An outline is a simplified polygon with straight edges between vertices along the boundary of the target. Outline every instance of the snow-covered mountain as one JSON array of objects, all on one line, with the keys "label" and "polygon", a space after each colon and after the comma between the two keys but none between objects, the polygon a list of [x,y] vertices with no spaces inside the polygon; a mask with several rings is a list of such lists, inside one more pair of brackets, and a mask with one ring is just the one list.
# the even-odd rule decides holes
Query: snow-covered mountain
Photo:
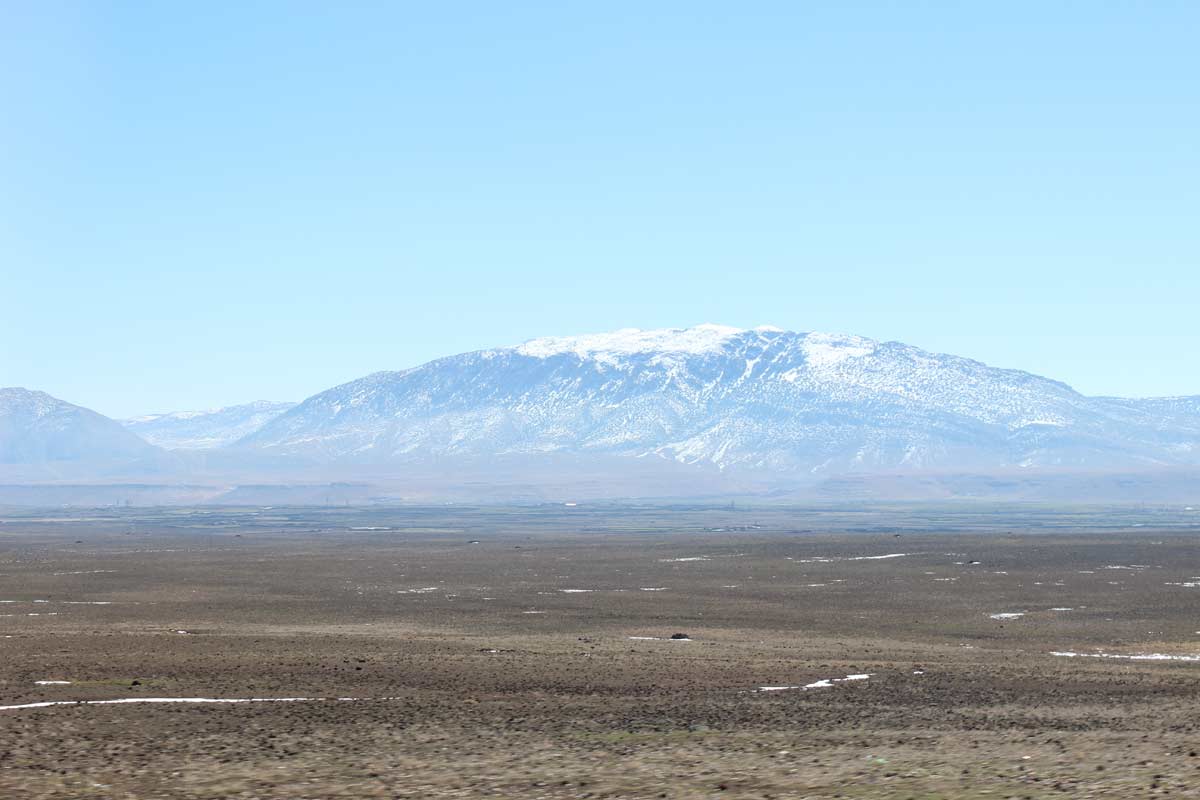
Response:
[{"label": "snow-covered mountain", "polygon": [[168,449],[198,450],[222,447],[255,432],[267,423],[297,405],[291,402],[256,401],[251,403],[200,411],[187,411],[148,415],[122,420],[124,426],[152,444]]},{"label": "snow-covered mountain", "polygon": [[65,402],[43,392],[17,388],[0,388],[0,465],[51,465],[71,463],[81,464],[131,462],[156,458],[162,452],[127,430],[115,421],[88,409]]},{"label": "snow-covered mountain", "polygon": [[688,329],[624,330],[600,335],[537,339],[518,346],[453,355],[405,371],[377,373],[313,396],[233,445],[239,450],[337,464],[397,464],[503,455],[580,454],[657,458],[736,471],[815,476],[854,471],[1063,467],[1104,469],[1200,463],[1200,402],[1195,398],[1135,400],[1085,397],[1061,383],[1017,370],[999,369],[968,359],[855,336],[703,325]]}]

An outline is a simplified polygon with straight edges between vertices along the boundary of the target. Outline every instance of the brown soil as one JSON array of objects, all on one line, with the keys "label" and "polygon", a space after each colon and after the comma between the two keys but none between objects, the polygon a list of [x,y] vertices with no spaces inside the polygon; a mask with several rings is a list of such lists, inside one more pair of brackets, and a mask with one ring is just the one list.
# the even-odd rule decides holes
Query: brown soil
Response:
[{"label": "brown soil", "polygon": [[[0,705],[123,698],[327,698],[292,703],[76,705],[0,711],[0,798],[754,797],[893,798],[1200,797],[1200,662],[1055,656],[1051,653],[1200,655],[1200,585],[1200,548],[1186,526],[1119,528],[1104,513],[948,518],[940,512],[891,510],[871,515],[766,510],[558,509],[190,510],[0,514],[0,665]],[[800,686],[854,674],[871,677],[807,689],[757,691],[761,687]]]}]

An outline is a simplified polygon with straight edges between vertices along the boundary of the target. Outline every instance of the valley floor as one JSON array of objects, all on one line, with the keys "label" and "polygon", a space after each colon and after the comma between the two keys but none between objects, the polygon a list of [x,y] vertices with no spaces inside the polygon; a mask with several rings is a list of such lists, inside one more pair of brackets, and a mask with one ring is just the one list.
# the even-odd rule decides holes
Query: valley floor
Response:
[{"label": "valley floor", "polygon": [[0,794],[22,798],[256,798],[591,797],[903,798],[1200,797],[1200,548],[1186,519],[1127,519],[1118,511],[960,513],[933,509],[834,510],[559,507],[548,509],[257,509],[0,513]]}]

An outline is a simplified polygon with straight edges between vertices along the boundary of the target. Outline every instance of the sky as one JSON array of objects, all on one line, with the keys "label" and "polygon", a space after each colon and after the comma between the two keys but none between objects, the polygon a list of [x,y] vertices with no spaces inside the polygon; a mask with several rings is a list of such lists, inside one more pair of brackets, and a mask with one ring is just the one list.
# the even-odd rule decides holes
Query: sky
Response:
[{"label": "sky", "polygon": [[1200,4],[1192,2],[826,3],[301,3],[0,2],[0,385],[33,387],[115,417],[268,399],[296,400],[368,373],[541,336],[714,323],[851,333],[962,355],[1063,380],[1086,394],[1200,395]]}]

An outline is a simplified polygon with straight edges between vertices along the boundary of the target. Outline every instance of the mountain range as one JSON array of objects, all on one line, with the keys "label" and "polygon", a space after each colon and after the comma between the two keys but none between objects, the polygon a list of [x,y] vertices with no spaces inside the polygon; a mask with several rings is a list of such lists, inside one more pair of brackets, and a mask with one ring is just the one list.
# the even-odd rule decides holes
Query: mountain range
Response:
[{"label": "mountain range", "polygon": [[258,401],[250,403],[200,411],[185,411],[145,415],[120,421],[124,426],[151,444],[164,448],[180,450],[202,450],[227,446],[256,431],[272,419],[294,407],[297,403],[289,402]]},{"label": "mountain range", "polygon": [[1132,399],[1084,396],[1059,381],[902,344],[844,335],[704,325],[686,329],[626,330],[587,336],[536,339],[520,345],[454,355],[405,370],[376,373],[327,390],[296,404],[259,402],[212,411],[149,415],[118,423],[35,391],[0,389],[0,463],[11,465],[72,461],[146,463],[148,455],[172,450],[186,473],[199,453],[228,473],[275,474],[366,475],[447,472],[467,463],[486,484],[489,464],[504,463],[509,474],[531,464],[571,463],[597,474],[655,465],[754,486],[796,485],[848,475],[1160,470],[1200,468],[1200,397]]}]

